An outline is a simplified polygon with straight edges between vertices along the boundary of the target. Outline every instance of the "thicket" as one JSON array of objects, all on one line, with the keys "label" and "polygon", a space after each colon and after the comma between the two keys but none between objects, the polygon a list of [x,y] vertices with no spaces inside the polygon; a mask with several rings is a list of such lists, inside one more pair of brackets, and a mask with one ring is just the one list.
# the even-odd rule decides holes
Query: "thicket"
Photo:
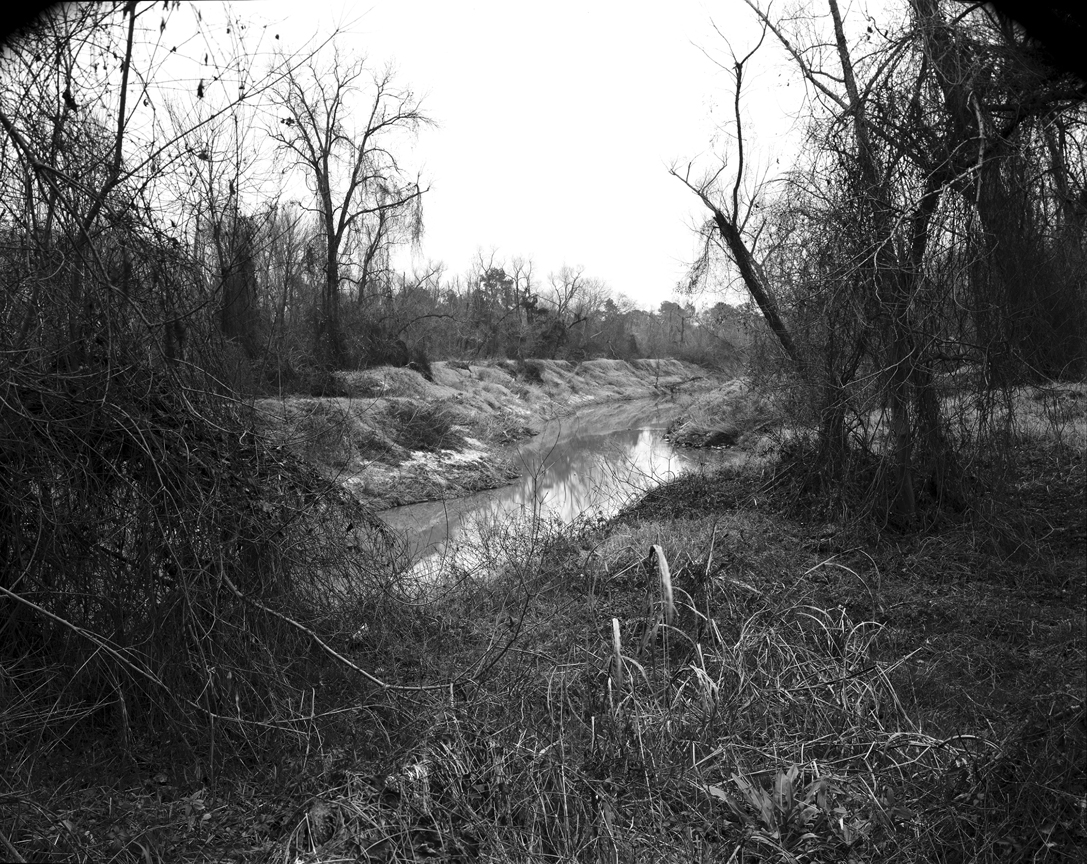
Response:
[{"label": "thicket", "polygon": [[[283,58],[251,91],[224,95],[229,77],[245,70],[236,54],[218,84],[187,79],[180,57],[169,69],[156,57],[153,47],[177,29],[173,8],[87,4],[56,7],[4,49],[0,66],[0,410],[0,746],[7,757],[46,753],[91,734],[114,733],[124,745],[156,735],[194,754],[210,776],[235,752],[267,752],[307,737],[322,706],[313,701],[313,669],[325,647],[364,620],[393,624],[387,608],[398,595],[396,545],[369,509],[289,454],[256,438],[251,410],[235,396],[248,374],[255,316],[243,301],[252,285],[256,229],[235,207],[221,207],[219,223],[184,220],[213,199],[189,200],[198,171],[219,156],[207,137],[216,124],[245,113],[245,99],[275,87],[299,60]],[[191,85],[189,104],[154,85]]]},{"label": "thicket", "polygon": [[[285,452],[260,445],[242,416],[175,377],[132,365],[44,376],[31,369],[13,370],[4,389],[5,410],[0,425],[0,572],[0,643],[3,653],[1,723],[9,753],[32,744],[48,749],[68,735],[113,730],[127,743],[132,736],[164,735],[198,751],[211,772],[230,752],[277,745],[309,728],[300,707],[317,645],[310,630],[333,640],[359,615],[380,617],[396,546],[366,509]],[[365,539],[368,556],[353,554],[345,544],[356,533]]]},{"label": "thicket", "polygon": [[[870,512],[903,528],[934,523],[946,512],[983,504],[979,489],[1000,490],[1013,452],[1017,385],[1064,378],[1079,379],[1087,370],[1087,292],[1082,264],[1087,245],[1083,149],[1087,101],[1080,79],[1051,65],[1049,55],[1014,23],[986,6],[965,10],[933,0],[916,0],[886,23],[859,29],[844,20],[836,0],[828,0],[828,17],[785,21],[750,3],[767,39],[777,42],[810,89],[805,146],[793,170],[758,189],[746,184],[741,89],[756,50],[733,60],[735,79],[735,172],[727,188],[720,169],[701,184],[674,170],[712,213],[704,228],[705,254],[696,264],[694,281],[704,283],[720,261],[742,281],[767,325],[756,333],[753,368],[763,389],[777,392],[793,427],[805,435],[811,487],[847,517]],[[852,483],[859,474],[870,478],[864,490]]]}]

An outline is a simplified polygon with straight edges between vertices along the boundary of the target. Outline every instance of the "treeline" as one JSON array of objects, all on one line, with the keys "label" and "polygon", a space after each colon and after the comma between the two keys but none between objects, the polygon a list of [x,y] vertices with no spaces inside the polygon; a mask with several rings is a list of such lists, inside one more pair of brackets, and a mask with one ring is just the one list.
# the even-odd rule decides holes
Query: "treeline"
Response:
[{"label": "treeline", "polygon": [[385,364],[414,367],[427,373],[431,359],[535,358],[557,359],[674,357],[708,365],[738,364],[751,335],[762,323],[753,306],[739,308],[722,302],[700,310],[691,302],[663,301],[656,310],[644,310],[578,268],[566,267],[541,279],[528,259],[480,255],[466,273],[449,276],[440,264],[412,273],[394,272],[386,257],[342,257],[341,272],[351,275],[337,293],[338,346],[334,360],[322,351],[320,320],[324,274],[320,265],[321,231],[276,206],[260,216],[245,217],[239,237],[208,249],[207,272],[225,274],[219,329],[221,337],[240,349],[234,361],[250,371],[247,388],[317,390],[333,384],[326,370],[362,368]]},{"label": "treeline", "polygon": [[331,41],[292,53],[279,48],[262,72],[256,62],[265,52],[244,20],[223,19],[217,27],[233,40],[225,57],[221,45],[156,55],[157,37],[186,44],[178,9],[75,6],[56,9],[10,44],[0,65],[4,80],[0,223],[0,275],[6,287],[1,315],[7,330],[7,356],[43,369],[84,369],[138,356],[139,362],[202,369],[230,388],[244,391],[323,390],[333,370],[389,363],[425,367],[429,359],[453,357],[555,358],[677,356],[702,362],[734,362],[745,316],[721,304],[705,312],[672,301],[646,312],[575,267],[540,277],[529,260],[480,256],[469,272],[450,276],[437,264],[412,275],[396,272],[397,252],[421,237],[427,186],[400,158],[413,136],[431,122],[414,95],[388,70],[372,68]]}]

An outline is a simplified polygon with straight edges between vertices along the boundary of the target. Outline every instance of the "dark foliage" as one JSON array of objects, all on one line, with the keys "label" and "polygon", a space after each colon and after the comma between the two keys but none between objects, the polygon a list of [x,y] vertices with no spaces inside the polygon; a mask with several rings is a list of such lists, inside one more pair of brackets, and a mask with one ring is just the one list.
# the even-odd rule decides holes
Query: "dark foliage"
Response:
[{"label": "dark foliage", "polygon": [[397,443],[409,450],[433,452],[444,449],[454,449],[463,445],[463,433],[457,428],[458,416],[456,410],[447,404],[421,405],[407,401],[391,401],[387,409],[390,434]]},{"label": "dark foliage", "polygon": [[[379,582],[378,559],[365,564],[345,553],[343,539],[353,523],[381,545],[382,530],[364,507],[328,485],[286,453],[261,446],[238,415],[166,373],[133,366],[43,376],[25,368],[6,370],[0,437],[0,586],[4,590],[1,627],[7,661],[16,663],[20,674],[7,703],[21,706],[24,725],[8,729],[8,745],[65,734],[84,723],[102,724],[124,736],[165,728],[195,744],[209,734],[215,717],[233,717],[227,750],[266,739],[269,730],[298,731],[291,696],[304,682],[296,661],[314,648],[309,635],[253,605],[262,604],[329,634],[335,631],[332,597],[349,606]],[[350,577],[357,587],[346,592],[334,582]]]}]

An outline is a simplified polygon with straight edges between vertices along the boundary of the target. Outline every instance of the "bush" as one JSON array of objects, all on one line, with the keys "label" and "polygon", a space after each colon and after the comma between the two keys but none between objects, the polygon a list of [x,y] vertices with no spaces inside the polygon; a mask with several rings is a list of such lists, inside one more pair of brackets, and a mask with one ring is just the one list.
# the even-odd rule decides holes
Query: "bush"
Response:
[{"label": "bush", "polygon": [[[300,462],[256,438],[228,402],[206,395],[207,385],[181,381],[164,371],[130,365],[59,376],[9,368],[0,420],[0,582],[8,609],[0,609],[0,642],[9,648],[0,664],[5,696],[0,703],[0,723],[7,746],[64,737],[82,730],[106,731],[126,742],[167,729],[191,748],[215,735],[216,722],[225,717],[208,760],[213,763],[242,748],[265,749],[273,739],[297,734],[306,725],[298,713],[302,689],[309,686],[297,659],[313,650],[312,633],[328,638],[348,627],[347,616],[369,608],[388,596],[391,546],[384,528],[367,508]],[[362,557],[345,548],[344,536],[357,536],[369,553]]]},{"label": "bush", "polygon": [[416,345],[411,351],[411,359],[406,363],[406,367],[421,374],[426,380],[433,383],[433,375],[429,358],[424,347],[420,345]]},{"label": "bush", "polygon": [[536,360],[529,359],[520,361],[518,371],[521,378],[528,383],[539,384],[543,384],[543,366]]},{"label": "bush", "polygon": [[456,449],[464,444],[463,434],[455,427],[459,419],[455,409],[446,402],[424,405],[408,400],[391,401],[385,410],[390,424],[390,433],[398,444],[410,450],[433,452],[444,449]]},{"label": "bush", "polygon": [[297,385],[297,393],[310,396],[328,398],[345,397],[350,395],[337,378],[333,370],[326,368],[319,369],[309,369],[300,374]]}]

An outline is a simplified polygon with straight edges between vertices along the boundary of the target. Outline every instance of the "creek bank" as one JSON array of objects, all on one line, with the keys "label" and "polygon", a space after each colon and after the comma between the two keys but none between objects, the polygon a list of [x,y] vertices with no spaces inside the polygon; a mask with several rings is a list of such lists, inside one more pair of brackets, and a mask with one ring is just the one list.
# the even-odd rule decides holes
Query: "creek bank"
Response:
[{"label": "creek bank", "polygon": [[669,425],[666,437],[674,446],[693,448],[737,448],[761,456],[767,455],[774,447],[768,433],[783,422],[781,412],[765,395],[754,392],[747,378],[736,378],[698,397],[684,414]]},{"label": "creek bank", "polygon": [[258,400],[255,406],[266,434],[343,482],[378,510],[414,503],[458,497],[509,483],[521,474],[512,443],[538,433],[545,422],[591,404],[675,394],[720,387],[732,376],[674,359],[626,361],[599,359],[580,362],[546,360],[465,362],[443,361],[432,363],[430,380],[412,369],[393,367],[334,373],[340,397],[290,397]]}]

